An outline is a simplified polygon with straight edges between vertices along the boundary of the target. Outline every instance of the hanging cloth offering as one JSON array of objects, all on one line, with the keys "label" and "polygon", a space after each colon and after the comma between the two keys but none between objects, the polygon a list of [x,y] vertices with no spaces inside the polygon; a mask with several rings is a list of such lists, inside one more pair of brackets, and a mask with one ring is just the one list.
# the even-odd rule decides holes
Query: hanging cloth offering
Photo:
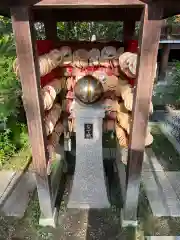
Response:
[{"label": "hanging cloth offering", "polygon": [[47,145],[51,145],[55,150],[55,148],[59,141],[59,139],[64,130],[63,124],[60,122],[58,122],[55,127],[54,130],[51,135],[48,142],[50,143]]},{"label": "hanging cloth offering", "polygon": [[[39,56],[39,60],[40,74],[41,77],[44,76],[49,73],[54,69],[59,66],[62,61],[62,59],[61,52],[59,50],[55,49],[46,54]],[[13,69],[16,75],[17,76],[19,77],[20,75],[19,70],[19,66],[18,59],[16,58],[13,64]]]},{"label": "hanging cloth offering", "polygon": [[130,85],[134,87],[135,81],[136,76],[137,76],[136,72],[137,62],[137,54],[128,52],[126,52],[121,55],[120,54],[119,61],[120,69],[122,73],[122,75],[126,76],[126,79]]},{"label": "hanging cloth offering", "polygon": [[64,66],[68,65],[71,65],[72,63],[73,58],[72,53],[72,52],[71,48],[67,46],[64,46],[60,48],[60,52],[62,57],[62,65],[66,65]]},{"label": "hanging cloth offering", "polygon": [[100,60],[100,56],[101,54],[99,49],[93,48],[89,51],[89,65],[92,66],[98,66],[100,63],[99,64]]},{"label": "hanging cloth offering", "polygon": [[47,85],[43,87],[41,92],[44,108],[44,110],[50,110],[52,107],[55,99],[57,95],[58,94],[59,94],[62,88],[61,83],[61,79],[56,79],[54,80]]},{"label": "hanging cloth offering", "polygon": [[54,130],[50,136],[48,140],[48,144],[47,148],[49,153],[49,158],[51,164],[51,161],[55,159],[54,155],[57,144],[58,145],[60,137],[62,134],[64,130],[63,124],[60,122],[59,121],[56,125]]},{"label": "hanging cloth offering", "polygon": [[122,148],[123,147],[127,148],[128,146],[128,138],[126,133],[122,127],[117,123],[116,122],[115,127],[116,135],[119,142],[119,144]]},{"label": "hanging cloth offering", "polygon": [[105,67],[110,67],[110,62],[111,60],[116,58],[116,48],[112,46],[106,46],[108,47],[104,47],[101,51],[101,58],[100,62],[101,60],[101,65]]},{"label": "hanging cloth offering", "polygon": [[52,133],[57,122],[60,117],[61,111],[62,111],[62,107],[58,104],[55,104],[52,108],[48,113],[45,118],[45,127],[47,136],[51,134]]},{"label": "hanging cloth offering", "polygon": [[56,49],[55,49],[51,51],[47,54],[45,54],[39,57],[40,74],[42,76],[44,76],[60,65],[63,59],[60,51]]},{"label": "hanging cloth offering", "polygon": [[73,57],[73,65],[76,67],[80,68],[84,68],[88,66],[89,52],[87,50],[83,49],[79,49],[75,51],[74,50]]}]

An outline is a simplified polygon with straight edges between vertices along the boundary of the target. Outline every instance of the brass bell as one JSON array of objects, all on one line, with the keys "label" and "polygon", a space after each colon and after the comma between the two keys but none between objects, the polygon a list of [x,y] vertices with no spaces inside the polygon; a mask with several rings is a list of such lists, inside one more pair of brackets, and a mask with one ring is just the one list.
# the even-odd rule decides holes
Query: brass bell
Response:
[{"label": "brass bell", "polygon": [[91,104],[96,102],[100,100],[102,96],[104,91],[103,92],[103,87],[101,82],[96,78],[90,75],[87,75],[79,79],[75,85],[74,91],[75,95],[75,97],[83,103],[86,104]]}]

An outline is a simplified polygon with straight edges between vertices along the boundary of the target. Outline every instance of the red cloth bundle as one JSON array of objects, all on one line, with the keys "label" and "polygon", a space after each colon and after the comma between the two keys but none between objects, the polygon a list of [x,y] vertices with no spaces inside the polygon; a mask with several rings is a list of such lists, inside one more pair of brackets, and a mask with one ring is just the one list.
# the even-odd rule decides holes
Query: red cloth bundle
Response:
[{"label": "red cloth bundle", "polygon": [[49,40],[38,40],[36,41],[37,51],[39,56],[47,53],[54,49],[54,45],[53,41]]},{"label": "red cloth bundle", "polygon": [[[36,43],[38,56],[40,56],[44,54],[48,53],[55,48],[53,41],[49,40],[37,40]],[[48,74],[40,78],[41,83],[41,87],[43,87],[54,79],[59,77],[60,75],[60,70],[61,69],[58,68],[54,69]]]},{"label": "red cloth bundle", "polygon": [[[125,50],[126,52],[137,53],[138,51],[138,41],[136,40],[130,40],[128,41],[127,42],[127,48]],[[130,85],[134,87],[135,83],[135,79],[131,78],[127,78],[128,81]]]},{"label": "red cloth bundle", "polygon": [[60,78],[60,71],[61,73],[60,68],[56,68],[54,69],[48,74],[47,74],[39,79],[41,79],[41,87],[43,87],[53,80],[54,79],[58,78],[59,76]]}]

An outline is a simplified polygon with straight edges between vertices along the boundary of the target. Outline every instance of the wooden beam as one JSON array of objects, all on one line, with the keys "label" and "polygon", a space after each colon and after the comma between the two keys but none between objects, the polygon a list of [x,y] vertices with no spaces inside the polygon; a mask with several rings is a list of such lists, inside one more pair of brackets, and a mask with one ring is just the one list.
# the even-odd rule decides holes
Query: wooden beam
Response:
[{"label": "wooden beam", "polygon": [[170,44],[163,44],[163,46],[161,50],[162,51],[161,54],[160,66],[159,73],[159,80],[164,80],[166,75],[166,72],[168,65],[169,56],[171,47]]},{"label": "wooden beam", "polygon": [[139,44],[140,44],[138,60],[137,71],[137,80],[135,89],[133,111],[129,150],[128,156],[127,175],[127,183],[126,200],[124,206],[124,210],[123,215],[124,225],[131,223],[135,223],[137,219],[137,211],[139,191],[140,185],[142,166],[143,159],[145,147],[145,141],[146,133],[148,122],[149,110],[152,93],[154,76],[155,72],[155,67],[157,59],[158,50],[161,28],[162,21],[160,20],[162,12],[157,6],[152,4],[150,5],[146,5],[143,13]]},{"label": "wooden beam", "polygon": [[31,15],[27,7],[16,7],[12,8],[11,7],[12,23],[16,44],[16,48],[20,69],[20,75],[23,94],[23,101],[26,113],[27,120],[30,140],[32,150],[33,160],[34,169],[36,177],[38,194],[40,203],[40,207],[41,211],[45,218],[53,218],[53,209],[51,195],[50,181],[47,175],[47,164],[49,156],[48,156],[46,139],[44,123],[44,115],[42,106],[42,102],[40,96],[40,78],[39,69],[35,47],[35,42],[34,31],[32,25]]},{"label": "wooden beam", "polygon": [[133,39],[135,31],[135,29],[136,21],[134,20],[128,20],[124,21],[123,29],[124,31],[124,41],[123,39],[124,43],[124,48],[127,49],[127,42],[132,39]]},{"label": "wooden beam", "polygon": [[47,17],[47,15],[45,19],[44,17],[44,19],[43,23],[44,21],[45,33],[46,39],[51,40],[57,40],[57,23],[56,19],[52,16],[53,17]]},{"label": "wooden beam", "polygon": [[128,42],[127,41],[132,39],[134,35],[135,31],[135,27],[136,21],[132,20],[128,21],[129,20],[125,21],[124,22],[123,28],[124,32],[124,42]]},{"label": "wooden beam", "polygon": [[163,18],[166,18],[171,17],[180,13],[180,1],[178,0],[173,0],[173,2],[169,0],[170,1],[166,0],[168,1],[160,0],[158,0],[159,4],[161,4],[161,8],[162,6],[164,10],[163,11]]},{"label": "wooden beam", "polygon": [[96,0],[98,1],[90,0],[85,1],[83,0],[42,0],[35,4],[35,6],[47,7],[48,6],[55,7],[59,6],[64,7],[70,6],[75,7],[75,6],[80,7],[87,6],[91,8],[95,6],[108,6],[108,7],[113,5],[116,6],[139,5],[144,5],[144,3],[142,1],[138,0],[120,0],[122,1],[116,0]]},{"label": "wooden beam", "polygon": [[117,7],[101,8],[89,8],[85,8],[33,8],[34,20],[38,22],[39,21],[50,20],[52,15],[57,22],[64,21],[122,21],[128,19],[126,20],[140,21],[142,11],[143,7],[133,8],[134,7],[124,8]]}]

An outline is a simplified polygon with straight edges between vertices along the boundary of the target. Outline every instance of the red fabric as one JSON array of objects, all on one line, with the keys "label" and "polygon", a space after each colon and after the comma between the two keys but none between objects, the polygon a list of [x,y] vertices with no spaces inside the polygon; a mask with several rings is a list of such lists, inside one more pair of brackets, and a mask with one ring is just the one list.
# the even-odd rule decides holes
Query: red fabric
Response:
[{"label": "red fabric", "polygon": [[129,84],[133,87],[134,87],[135,83],[135,79],[127,78]]},{"label": "red fabric", "polygon": [[[138,41],[136,40],[131,40],[127,41],[127,46],[126,44],[127,48],[126,47],[125,51],[133,53],[137,53],[138,51]],[[127,78],[128,83],[133,87],[134,87],[135,83],[135,79],[131,78]]]},{"label": "red fabric", "polygon": [[37,51],[39,56],[47,53],[54,49],[54,45],[53,41],[49,40],[38,40],[36,41],[37,47]]},{"label": "red fabric", "polygon": [[127,46],[126,44],[127,48],[124,50],[127,52],[137,53],[138,47],[138,41],[136,40],[130,40],[128,41],[127,42]]},{"label": "red fabric", "polygon": [[44,76],[40,78],[41,82],[41,87],[43,87],[53,80],[54,79],[59,77],[60,75],[60,69],[58,68],[53,69],[49,74],[47,74]]}]

